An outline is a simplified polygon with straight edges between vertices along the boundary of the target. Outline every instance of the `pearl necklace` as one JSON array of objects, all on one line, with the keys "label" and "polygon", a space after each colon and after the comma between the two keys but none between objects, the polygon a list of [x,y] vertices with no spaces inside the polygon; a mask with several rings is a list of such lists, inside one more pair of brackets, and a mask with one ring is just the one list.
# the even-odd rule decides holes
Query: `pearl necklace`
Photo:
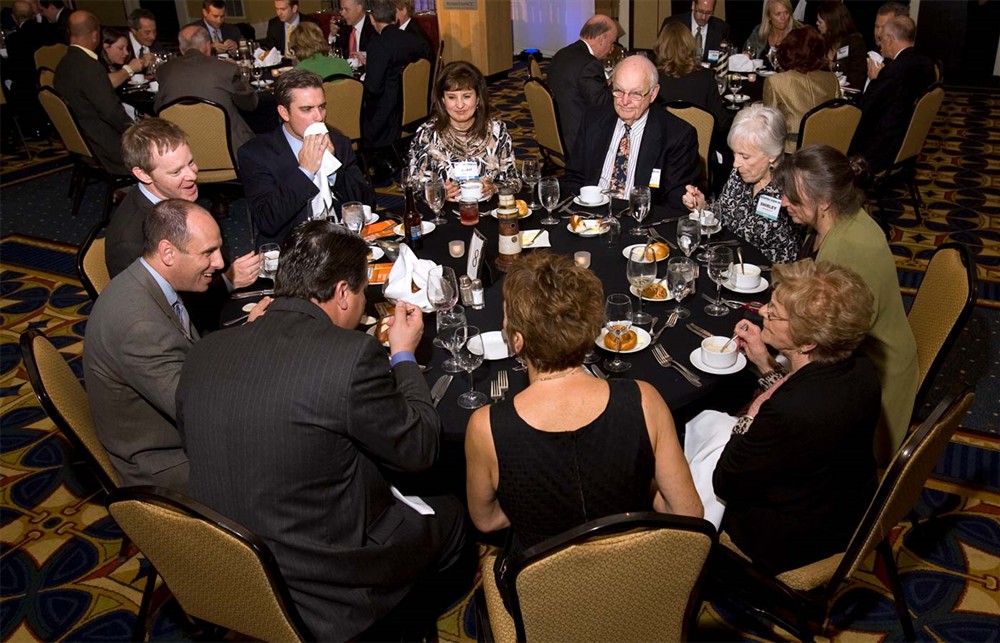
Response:
[{"label": "pearl necklace", "polygon": [[534,380],[536,382],[540,382],[553,380],[562,378],[570,375],[578,371],[580,367],[573,367],[575,368],[557,374],[544,377],[539,377]]}]

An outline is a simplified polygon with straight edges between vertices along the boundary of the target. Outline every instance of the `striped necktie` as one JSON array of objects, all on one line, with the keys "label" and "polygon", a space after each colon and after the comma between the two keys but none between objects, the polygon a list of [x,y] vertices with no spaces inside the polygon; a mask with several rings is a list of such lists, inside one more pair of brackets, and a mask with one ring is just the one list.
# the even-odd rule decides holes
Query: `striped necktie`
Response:
[{"label": "striped necktie", "polygon": [[180,299],[178,299],[173,303],[172,307],[179,320],[183,333],[188,340],[192,338],[190,327],[190,319],[187,311]]}]

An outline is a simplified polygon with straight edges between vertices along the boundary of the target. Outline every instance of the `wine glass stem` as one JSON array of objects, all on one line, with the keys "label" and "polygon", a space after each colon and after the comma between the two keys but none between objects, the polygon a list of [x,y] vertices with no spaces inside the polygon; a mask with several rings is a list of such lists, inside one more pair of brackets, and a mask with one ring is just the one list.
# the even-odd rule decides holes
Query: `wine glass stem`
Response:
[{"label": "wine glass stem", "polygon": [[637,288],[639,292],[639,294],[637,298],[638,300],[638,317],[642,318],[642,300],[643,302],[642,294],[642,290]]},{"label": "wine glass stem", "polygon": [[719,308],[721,305],[721,288],[722,284],[721,281],[717,283],[717,293],[716,308]]},{"label": "wine glass stem", "polygon": [[471,371],[467,371],[469,376],[470,382],[470,387],[469,392],[472,393],[474,392],[474,381],[473,372]]}]

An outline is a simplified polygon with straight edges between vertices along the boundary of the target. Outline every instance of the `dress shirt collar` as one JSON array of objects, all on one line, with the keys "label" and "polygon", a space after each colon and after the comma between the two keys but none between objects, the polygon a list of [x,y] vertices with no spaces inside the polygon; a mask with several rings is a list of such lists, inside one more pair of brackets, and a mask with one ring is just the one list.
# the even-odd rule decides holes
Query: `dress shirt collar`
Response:
[{"label": "dress shirt collar", "polygon": [[596,57],[592,48],[586,40],[581,40],[581,42],[583,42],[587,48],[590,55]]},{"label": "dress shirt collar", "polygon": [[94,60],[98,60],[98,56],[97,56],[96,52],[86,47],[82,46],[78,44],[73,44],[72,47],[76,47],[81,50],[85,52],[88,56]]},{"label": "dress shirt collar", "polygon": [[281,125],[282,132],[291,149],[293,154],[297,159],[303,145],[303,141],[297,138],[289,131],[288,124],[286,123]]},{"label": "dress shirt collar", "polygon": [[169,306],[173,307],[179,297],[175,290],[164,277],[157,272],[142,256],[139,260],[159,286],[165,297]]},{"label": "dress shirt collar", "polygon": [[408,18],[405,22],[399,25],[399,29],[404,32],[407,26],[408,26],[412,19],[413,18]]},{"label": "dress shirt collar", "polygon": [[291,23],[286,23],[286,29],[294,29],[299,25],[301,17],[299,13],[295,13],[295,17]]},{"label": "dress shirt collar", "polygon": [[138,188],[143,195],[154,205],[155,205],[162,201],[163,199],[157,196],[150,191],[143,183],[139,182],[138,184]]},{"label": "dress shirt collar", "polygon": [[132,52],[135,58],[141,58],[141,51],[143,46],[136,40],[133,33],[129,29],[128,35]]},{"label": "dress shirt collar", "polygon": [[360,51],[360,35],[363,29],[365,21],[369,18],[367,12],[362,19],[357,23],[353,26],[354,30],[358,33],[358,45]]}]

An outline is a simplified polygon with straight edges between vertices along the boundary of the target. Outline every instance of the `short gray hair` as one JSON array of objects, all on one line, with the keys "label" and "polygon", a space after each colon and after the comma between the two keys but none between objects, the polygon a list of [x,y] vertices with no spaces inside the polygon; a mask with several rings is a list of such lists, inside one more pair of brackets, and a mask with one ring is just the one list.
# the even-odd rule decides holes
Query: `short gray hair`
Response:
[{"label": "short gray hair", "polygon": [[734,119],[727,138],[727,143],[731,149],[735,141],[746,141],[770,157],[780,159],[784,153],[787,130],[784,117],[778,109],[766,106],[758,102],[750,105],[739,111]]},{"label": "short gray hair", "polygon": [[210,36],[207,29],[202,26],[197,26],[184,37],[185,31],[183,28],[178,36],[180,52],[183,54],[192,49],[196,49],[201,50],[203,47],[211,42]]},{"label": "short gray hair", "polygon": [[156,20],[155,16],[150,10],[139,8],[132,11],[127,18],[127,23],[130,28],[138,30],[140,27],[140,20],[143,19],[152,20],[155,24]]},{"label": "short gray hair", "polygon": [[655,65],[650,59],[643,55],[633,55],[625,58],[618,63],[613,69],[610,80],[612,84],[615,82],[620,67],[627,62],[636,59],[639,65],[645,70],[647,78],[647,91],[658,85],[659,79],[659,75]]}]

